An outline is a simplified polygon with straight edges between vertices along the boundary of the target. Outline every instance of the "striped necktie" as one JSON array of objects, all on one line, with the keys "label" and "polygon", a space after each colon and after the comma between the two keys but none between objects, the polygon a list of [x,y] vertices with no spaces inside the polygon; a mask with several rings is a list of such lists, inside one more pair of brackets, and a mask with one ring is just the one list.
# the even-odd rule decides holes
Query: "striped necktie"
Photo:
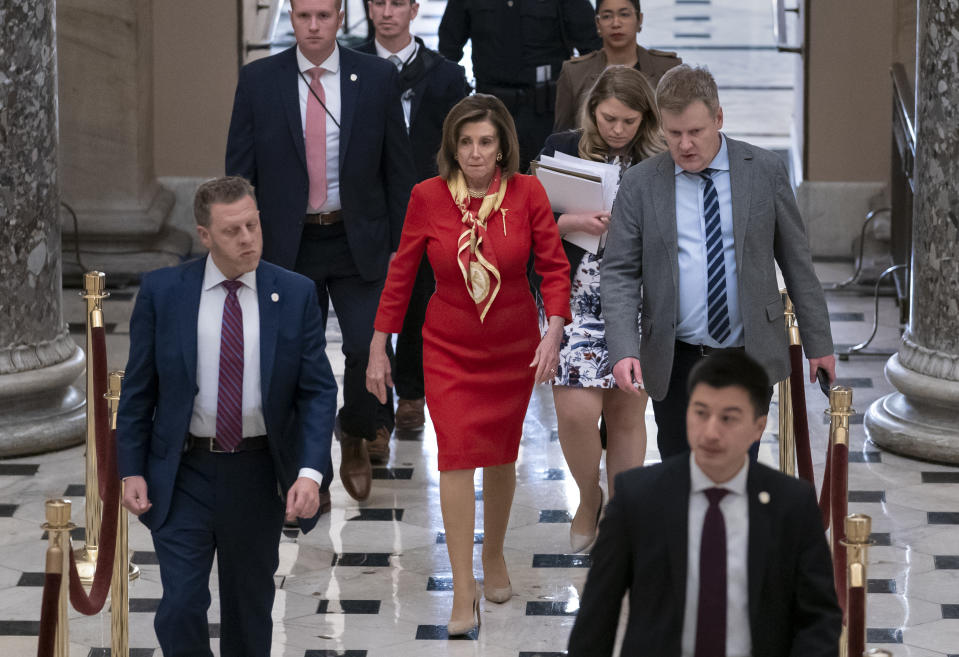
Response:
[{"label": "striped necktie", "polygon": [[244,346],[242,312],[237,296],[237,290],[243,284],[235,280],[225,280],[222,284],[227,291],[222,316],[216,425],[216,442],[223,451],[233,451],[242,440],[242,398],[244,355]]},{"label": "striped necktie", "polygon": [[721,344],[730,336],[730,323],[727,302],[725,257],[718,196],[711,177],[715,169],[708,168],[699,173],[705,183],[703,194],[703,208],[705,223],[705,238],[707,269],[707,305],[708,311],[707,324],[709,336]]}]

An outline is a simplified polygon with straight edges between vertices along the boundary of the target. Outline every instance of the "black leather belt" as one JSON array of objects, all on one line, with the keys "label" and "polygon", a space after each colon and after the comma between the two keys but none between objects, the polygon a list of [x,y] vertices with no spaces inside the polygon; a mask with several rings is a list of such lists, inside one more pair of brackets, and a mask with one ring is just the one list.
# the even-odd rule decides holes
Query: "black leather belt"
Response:
[{"label": "black leather belt", "polygon": [[726,349],[744,350],[744,347],[716,347],[700,344],[692,344],[677,340],[675,342],[675,347],[677,351],[692,352],[698,353],[701,356],[705,356],[715,351]]},{"label": "black leather belt", "polygon": [[231,452],[221,449],[216,443],[214,437],[202,437],[189,434],[184,444],[184,452],[196,449],[218,453],[230,453],[248,451],[261,450],[268,447],[268,439],[267,435],[261,435],[243,438],[236,448]]},{"label": "black leather belt", "polygon": [[304,223],[322,225],[330,225],[342,222],[342,215],[341,210],[335,210],[330,212],[311,214],[306,214],[304,218]]}]

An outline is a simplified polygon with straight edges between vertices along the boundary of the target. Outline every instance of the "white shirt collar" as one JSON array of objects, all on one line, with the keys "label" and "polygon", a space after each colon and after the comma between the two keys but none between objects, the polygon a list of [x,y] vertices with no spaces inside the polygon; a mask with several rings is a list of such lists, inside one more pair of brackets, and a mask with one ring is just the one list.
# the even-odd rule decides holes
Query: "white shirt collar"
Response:
[{"label": "white shirt collar", "polygon": [[417,42],[411,35],[410,43],[406,46],[395,53],[390,51],[382,45],[378,40],[374,39],[374,43],[377,54],[380,57],[386,59],[393,55],[397,56],[404,64],[409,60],[410,60],[417,49]]},{"label": "white shirt collar", "polygon": [[[228,279],[219,269],[214,262],[212,256],[208,254],[206,260],[202,288],[203,291],[208,291],[219,285],[224,281]],[[256,291],[256,269],[242,275],[236,279],[252,290]]]},{"label": "white shirt collar", "polygon": [[[721,139],[721,145],[719,150],[716,155],[706,168],[711,168],[716,170],[725,171],[729,171],[729,163],[728,146],[724,134],[720,133]],[[674,164],[674,173],[677,175],[685,172],[685,170],[677,164]]]},{"label": "white shirt collar", "polygon": [[689,457],[690,465],[690,471],[691,493],[696,493],[704,491],[710,488],[718,487],[726,489],[735,494],[742,495],[746,495],[746,488],[749,465],[749,457],[745,454],[743,465],[734,477],[724,483],[718,484],[708,477],[696,463],[694,453],[691,452]]},{"label": "white shirt collar", "polygon": [[[338,73],[340,57],[338,45],[335,42],[333,52],[319,66],[328,72],[334,74]],[[316,66],[303,54],[298,45],[295,49],[299,72],[305,73]]]}]

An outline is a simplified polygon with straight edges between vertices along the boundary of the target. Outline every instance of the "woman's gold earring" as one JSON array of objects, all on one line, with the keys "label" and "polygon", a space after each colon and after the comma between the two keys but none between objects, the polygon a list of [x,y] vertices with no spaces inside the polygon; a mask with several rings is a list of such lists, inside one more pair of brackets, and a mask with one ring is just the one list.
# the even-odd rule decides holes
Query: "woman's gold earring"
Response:
[{"label": "woman's gold earring", "polygon": [[502,160],[502,154],[501,152],[496,154],[496,161],[498,162]]}]

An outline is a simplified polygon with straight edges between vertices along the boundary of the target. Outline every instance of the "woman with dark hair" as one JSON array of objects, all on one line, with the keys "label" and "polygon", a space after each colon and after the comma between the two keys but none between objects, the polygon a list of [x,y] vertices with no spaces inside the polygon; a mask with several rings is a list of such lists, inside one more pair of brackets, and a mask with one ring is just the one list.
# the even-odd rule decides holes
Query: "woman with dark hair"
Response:
[{"label": "woman with dark hair", "polygon": [[[437,437],[441,505],[453,580],[453,604],[447,629],[450,635],[466,634],[479,625],[479,586],[472,573],[475,512],[474,471],[483,467],[484,537],[482,555],[485,599],[503,603],[513,596],[503,548],[515,485],[515,465],[525,414],[534,384],[548,381],[555,375],[564,324],[570,320],[568,267],[544,189],[534,177],[516,174],[520,160],[514,122],[500,99],[481,93],[461,100],[446,117],[438,160],[439,175],[415,186],[411,195],[399,248],[392,262],[379,304],[367,373],[367,388],[383,402],[392,383],[385,347],[389,334],[400,331],[412,286],[424,251],[436,275],[436,290],[429,303],[423,333],[425,396]],[[536,306],[527,281],[526,266],[531,254],[541,277],[549,328],[541,339]]]},{"label": "woman with dark hair", "polygon": [[582,102],[599,76],[607,67],[617,65],[632,67],[644,74],[653,89],[664,72],[682,62],[675,52],[647,49],[637,44],[636,37],[642,28],[643,18],[639,0],[597,0],[595,12],[596,27],[603,44],[601,49],[564,62],[557,84],[554,127],[554,132],[583,126],[579,122],[579,112]]},{"label": "woman with dark hair", "polygon": [[[570,263],[572,323],[565,328],[557,376],[552,381],[560,444],[572,475],[579,489],[580,501],[570,527],[571,549],[576,552],[586,549],[594,540],[603,504],[603,495],[599,479],[602,450],[598,426],[601,415],[606,425],[606,466],[609,497],[614,494],[613,483],[617,473],[643,464],[646,445],[645,418],[646,396],[637,403],[635,397],[617,388],[608,358],[599,292],[599,271],[602,254],[592,254],[564,239],[563,246]],[[582,109],[582,129],[553,134],[548,138],[541,155],[552,155],[557,151],[589,160],[618,164],[621,174],[630,166],[665,149],[653,92],[645,77],[633,68],[614,66],[604,71],[591,90]],[[609,229],[609,211],[596,210],[591,212],[557,215],[560,235],[577,230],[600,236]]]}]

